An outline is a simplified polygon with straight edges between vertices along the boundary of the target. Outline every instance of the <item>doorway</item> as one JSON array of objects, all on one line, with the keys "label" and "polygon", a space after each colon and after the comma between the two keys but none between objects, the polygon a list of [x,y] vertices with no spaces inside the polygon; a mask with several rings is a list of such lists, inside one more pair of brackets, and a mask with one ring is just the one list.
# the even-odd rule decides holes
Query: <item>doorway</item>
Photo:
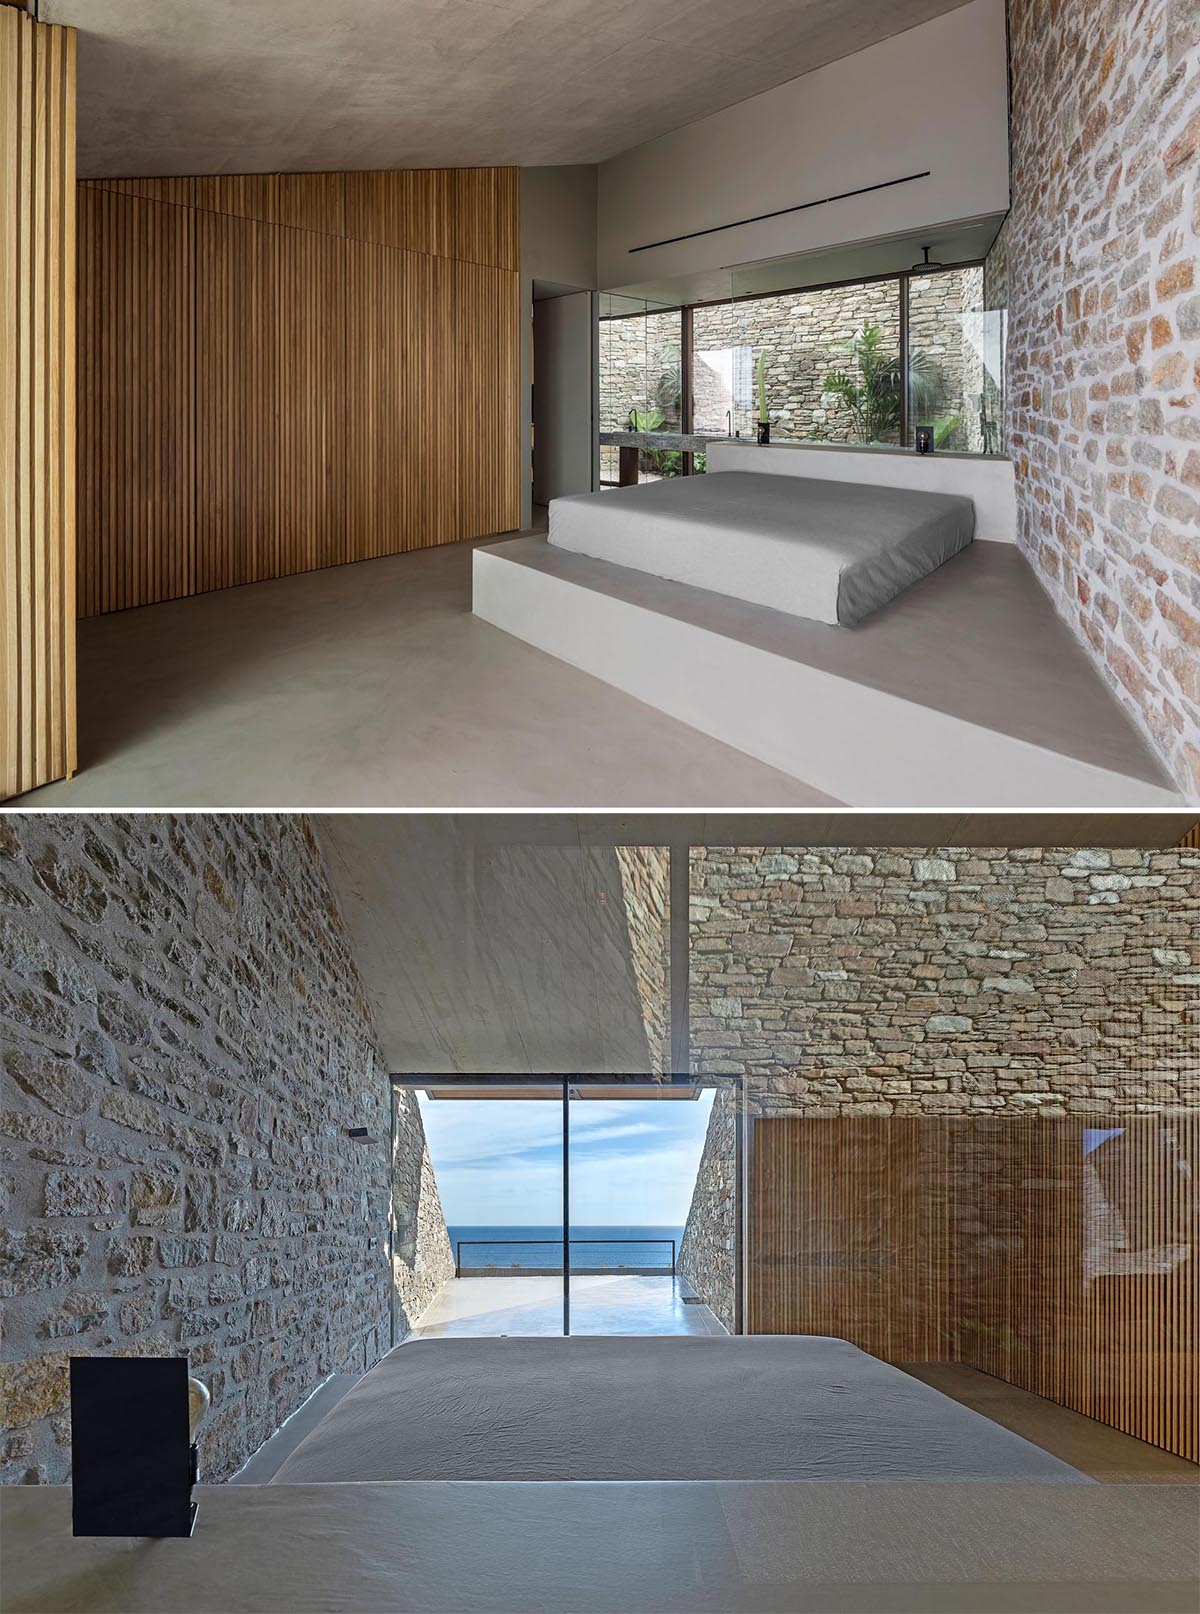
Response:
[{"label": "doorway", "polygon": [[416,1089],[453,1272],[414,1326],[414,1336],[718,1334],[741,1331],[741,1089],[729,1078],[620,1081],[610,1075],[528,1080],[396,1078],[397,1084]]}]

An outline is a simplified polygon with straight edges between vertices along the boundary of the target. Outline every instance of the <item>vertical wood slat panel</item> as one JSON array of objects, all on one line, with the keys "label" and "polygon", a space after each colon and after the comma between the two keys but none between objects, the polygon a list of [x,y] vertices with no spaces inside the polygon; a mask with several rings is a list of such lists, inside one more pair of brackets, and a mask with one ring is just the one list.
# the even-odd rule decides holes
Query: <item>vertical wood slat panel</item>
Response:
[{"label": "vertical wood slat panel", "polygon": [[[79,188],[83,255],[81,373],[86,425],[79,503],[85,537],[80,568],[81,612],[89,614],[328,565],[510,530],[519,524],[517,182],[516,170],[430,170],[407,174],[222,175],[176,180],[87,181]],[[188,498],[148,495],[146,477],[160,474],[155,455],[189,480]],[[512,265],[456,263],[458,250]],[[184,344],[175,320],[188,324],[191,345]]]},{"label": "vertical wood slat panel", "polygon": [[78,402],[80,427],[79,614],[85,616],[151,603],[194,592],[193,446],[194,332],[194,214],[180,206],[160,206],[135,195],[80,186],[78,199],[81,252],[79,271],[80,362]]},{"label": "vertical wood slat panel", "polygon": [[73,772],[76,766],[74,657],[75,311],[75,34],[72,29],[39,24],[10,6],[0,8],[0,259],[6,267],[0,318],[0,673],[0,797],[12,796]]},{"label": "vertical wood slat panel", "polygon": [[1119,1117],[1103,1181],[1097,1177],[1084,1126],[1073,1120],[956,1122],[935,1118],[768,1119],[755,1121],[748,1249],[749,1331],[819,1333],[843,1336],[888,1361],[960,1361],[1197,1462],[1200,1458],[1197,1406],[1197,1181],[1200,1164],[1200,1121],[1195,1114]]}]

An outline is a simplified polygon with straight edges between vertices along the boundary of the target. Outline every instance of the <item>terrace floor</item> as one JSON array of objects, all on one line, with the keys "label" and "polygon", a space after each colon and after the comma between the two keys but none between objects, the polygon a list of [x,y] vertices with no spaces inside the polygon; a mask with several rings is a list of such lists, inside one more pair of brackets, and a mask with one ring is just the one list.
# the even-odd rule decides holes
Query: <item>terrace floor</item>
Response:
[{"label": "terrace floor", "polygon": [[[417,1323],[410,1338],[561,1334],[563,1321],[562,1281],[560,1276],[457,1277],[448,1281]],[[576,1275],[571,1282],[571,1333],[587,1335],[648,1335],[723,1334],[727,1331],[705,1303],[684,1299],[691,1292],[683,1280],[665,1275]]]}]

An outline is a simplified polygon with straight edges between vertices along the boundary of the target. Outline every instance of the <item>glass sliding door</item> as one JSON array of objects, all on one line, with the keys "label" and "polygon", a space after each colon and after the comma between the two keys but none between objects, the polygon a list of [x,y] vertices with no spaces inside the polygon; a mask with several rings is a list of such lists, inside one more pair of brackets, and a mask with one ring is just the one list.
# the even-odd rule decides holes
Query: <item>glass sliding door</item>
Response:
[{"label": "glass sliding door", "polygon": [[[737,1212],[736,1095],[676,1079],[675,1083],[629,1088],[573,1084],[568,1108],[570,1327],[571,1334],[717,1334],[737,1330],[734,1295]],[[722,1157],[726,1136],[731,1147],[728,1172]]]},{"label": "glass sliding door", "polygon": [[420,1336],[561,1334],[564,1327],[564,1140],[562,1083],[520,1088],[498,1082],[493,1085],[433,1086],[417,1094],[428,1156],[439,1204],[427,1207],[427,1220],[443,1222],[452,1271],[415,1327]]}]

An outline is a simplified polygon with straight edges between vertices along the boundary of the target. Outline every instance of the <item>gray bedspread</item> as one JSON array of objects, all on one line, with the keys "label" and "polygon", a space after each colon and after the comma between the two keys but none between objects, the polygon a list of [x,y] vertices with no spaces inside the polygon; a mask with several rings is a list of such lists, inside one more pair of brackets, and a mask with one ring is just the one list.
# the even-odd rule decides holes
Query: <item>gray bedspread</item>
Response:
[{"label": "gray bedspread", "polygon": [[975,521],[974,503],[965,496],[769,474],[728,471],[558,498],[549,507],[549,542],[561,548],[832,625],[854,626],[973,541]]},{"label": "gray bedspread", "polygon": [[704,1480],[1052,1481],[1090,1483],[1082,1474],[1020,1437],[843,1340],[813,1336],[572,1338],[428,1339],[399,1346],[363,1377],[285,1461],[272,1483],[391,1480]]}]

